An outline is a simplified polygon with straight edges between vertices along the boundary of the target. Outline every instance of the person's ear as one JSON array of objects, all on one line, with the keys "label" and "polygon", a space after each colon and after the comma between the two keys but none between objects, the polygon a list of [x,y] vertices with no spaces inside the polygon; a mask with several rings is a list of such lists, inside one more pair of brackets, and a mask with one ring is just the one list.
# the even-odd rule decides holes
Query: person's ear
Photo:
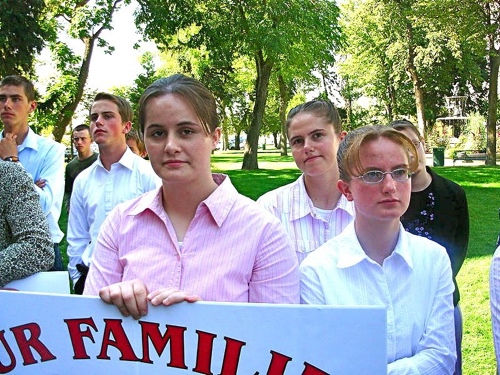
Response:
[{"label": "person's ear", "polygon": [[37,102],[34,100],[29,103],[29,113],[30,113],[34,112],[37,106]]},{"label": "person's ear", "polygon": [[220,127],[217,127],[212,133],[211,135],[212,139],[212,144],[214,150],[216,148],[218,143],[220,139],[221,134],[221,130]]},{"label": "person's ear", "polygon": [[345,131],[341,131],[339,135],[341,142],[347,134],[348,133],[344,130]]},{"label": "person's ear", "polygon": [[349,186],[349,182],[347,182],[343,180],[338,180],[337,185],[337,186],[341,193],[345,196],[348,201],[353,201],[353,198],[352,193]]},{"label": "person's ear", "polygon": [[125,134],[129,133],[132,127],[132,123],[129,121],[128,121],[125,123],[124,124],[122,132]]}]

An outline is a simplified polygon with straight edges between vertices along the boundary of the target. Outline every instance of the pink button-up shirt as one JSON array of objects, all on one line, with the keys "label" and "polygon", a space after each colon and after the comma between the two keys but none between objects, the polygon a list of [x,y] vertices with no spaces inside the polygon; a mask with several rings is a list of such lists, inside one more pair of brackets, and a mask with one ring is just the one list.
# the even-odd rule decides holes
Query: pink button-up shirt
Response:
[{"label": "pink button-up shirt", "polygon": [[173,226],[162,205],[161,187],[138,198],[120,205],[109,214],[101,229],[95,249],[93,261],[86,283],[84,295],[97,295],[100,288],[115,283],[138,278],[143,281],[151,292],[163,287],[172,287],[200,296],[203,300],[212,301],[285,303],[299,303],[299,282],[298,263],[291,243],[279,221],[253,201],[239,194],[231,183],[228,176],[213,174],[214,180],[219,186],[205,201],[201,201],[181,245],[177,240]]}]

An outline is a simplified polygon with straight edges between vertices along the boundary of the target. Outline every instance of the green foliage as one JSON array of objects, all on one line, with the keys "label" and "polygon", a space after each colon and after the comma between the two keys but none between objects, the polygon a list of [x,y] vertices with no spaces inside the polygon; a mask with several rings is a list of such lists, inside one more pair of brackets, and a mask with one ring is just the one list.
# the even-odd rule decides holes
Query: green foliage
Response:
[{"label": "green foliage", "polygon": [[34,66],[36,55],[40,53],[45,45],[46,41],[54,39],[55,35],[54,25],[51,19],[46,17],[46,6],[43,0],[20,1],[18,0],[0,0],[0,78],[7,75],[18,74],[32,76],[34,72]]},{"label": "green foliage", "polygon": [[234,2],[209,0],[201,1],[151,1],[139,0],[140,8],[137,13],[136,23],[143,29],[145,35],[156,42],[160,47],[166,49],[174,47],[184,51],[197,50],[206,51],[202,59],[200,79],[215,92],[226,110],[236,103],[243,109],[241,95],[232,98],[228,83],[237,82],[233,74],[235,62],[242,58],[252,61],[255,76],[251,91],[245,93],[245,102],[253,105],[250,121],[249,138],[250,148],[247,155],[255,160],[249,163],[248,168],[256,167],[257,144],[267,99],[267,91],[271,74],[276,67],[286,78],[286,82],[290,82],[290,76],[306,77],[314,69],[325,70],[334,63],[334,55],[340,43],[340,31],[337,22],[339,12],[335,3],[327,0],[313,1],[292,1],[276,0],[263,2],[249,1]]},{"label": "green foliage", "polygon": [[[48,82],[43,98],[39,102],[38,112],[35,117],[37,127],[42,128],[53,124],[53,136],[59,142],[66,132],[66,128],[71,122],[80,101],[91,93],[85,93],[85,86],[89,72],[92,55],[95,47],[104,48],[106,53],[110,53],[115,49],[100,37],[101,31],[111,29],[111,22],[115,11],[123,4],[129,4],[131,0],[99,0],[95,1],[61,0],[49,0],[45,2],[47,11],[46,18],[54,24],[54,29],[58,29],[58,36],[48,43],[52,58],[52,66],[57,69],[53,77],[45,77]],[[83,53],[75,53],[72,47],[75,41],[79,41],[84,51]]]},{"label": "green foliage", "polygon": [[160,77],[156,74],[153,56],[150,52],[146,52],[141,58],[143,70],[135,80],[131,87],[121,87],[110,90],[115,94],[127,99],[131,105],[134,115],[134,122],[137,124],[135,128],[139,129],[138,124],[138,106],[140,98],[142,94],[148,86]]},{"label": "green foliage", "polygon": [[[451,94],[452,85],[456,82],[473,92],[474,99],[471,104],[480,107],[485,98],[484,90],[481,86],[485,78],[485,42],[471,22],[460,22],[469,16],[468,9],[454,1],[401,1],[351,0],[343,4],[343,25],[348,43],[342,52],[346,56],[341,65],[340,74],[348,80],[348,97],[354,99],[362,95],[375,98],[379,104],[379,113],[388,121],[398,117],[416,114],[414,87],[410,78],[410,72],[415,80],[419,80],[422,91],[425,117],[432,122],[443,113],[444,96]],[[456,27],[457,23],[461,25],[460,30]]]}]

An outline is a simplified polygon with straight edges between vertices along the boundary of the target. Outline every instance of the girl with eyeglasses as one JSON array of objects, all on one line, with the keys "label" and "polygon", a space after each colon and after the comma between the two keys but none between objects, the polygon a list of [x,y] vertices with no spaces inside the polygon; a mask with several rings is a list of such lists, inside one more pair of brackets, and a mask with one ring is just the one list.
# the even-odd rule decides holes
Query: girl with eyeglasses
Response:
[{"label": "girl with eyeglasses", "polygon": [[418,159],[415,145],[404,135],[388,127],[378,126],[366,126],[350,132],[340,144],[337,156],[340,177],[338,188],[355,207],[355,219],[341,234],[321,246],[301,263],[301,302],[307,304],[338,305],[364,305],[385,306],[387,310],[387,352],[388,374],[452,374],[456,360],[453,318],[453,285],[449,259],[444,248],[432,241],[406,232],[400,222],[400,217],[407,209],[410,199],[412,174],[417,168]]}]

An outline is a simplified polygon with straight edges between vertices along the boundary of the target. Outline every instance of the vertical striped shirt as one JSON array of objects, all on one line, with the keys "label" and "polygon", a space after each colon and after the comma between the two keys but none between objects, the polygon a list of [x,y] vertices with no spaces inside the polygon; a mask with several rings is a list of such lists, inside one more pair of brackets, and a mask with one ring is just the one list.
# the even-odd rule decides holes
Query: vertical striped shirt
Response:
[{"label": "vertical striped shirt", "polygon": [[261,196],[257,201],[261,205],[277,217],[282,223],[292,240],[300,264],[312,252],[330,239],[340,234],[343,230],[354,218],[354,204],[350,202],[342,195],[339,200],[336,206],[330,213],[326,213],[322,210],[316,208],[307,193],[304,182],[304,176],[302,175],[294,182],[271,191]]},{"label": "vertical striped shirt", "polygon": [[239,302],[299,303],[299,281],[298,264],[290,240],[278,220],[249,198],[239,195],[227,175],[213,174],[214,180],[219,186],[208,198],[199,204],[181,244],[177,239],[172,223],[162,205],[162,188],[149,192],[138,198],[120,205],[110,213],[102,226],[95,249],[93,261],[85,286],[84,294],[96,295],[102,287],[125,280],[141,279],[146,285],[149,292],[168,287],[179,289],[191,294],[197,294],[205,301]]}]

